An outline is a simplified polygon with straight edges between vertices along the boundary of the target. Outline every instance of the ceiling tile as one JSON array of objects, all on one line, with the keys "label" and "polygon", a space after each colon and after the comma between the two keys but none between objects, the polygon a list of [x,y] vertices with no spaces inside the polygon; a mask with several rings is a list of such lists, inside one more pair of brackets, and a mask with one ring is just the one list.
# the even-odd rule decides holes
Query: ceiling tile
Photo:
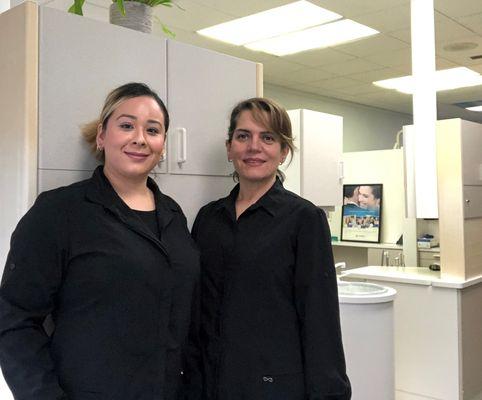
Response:
[{"label": "ceiling tile", "polygon": [[357,58],[330,48],[325,48],[323,49],[318,49],[299,53],[282,57],[288,61],[292,61],[303,65],[310,66],[322,66],[327,64],[331,64],[345,62]]},{"label": "ceiling tile", "polygon": [[378,80],[382,80],[386,79],[395,78],[403,75],[402,71],[395,68],[387,68],[389,67],[371,71],[366,71],[361,73],[357,73],[346,76],[350,78],[368,83],[371,83]]},{"label": "ceiling tile", "polygon": [[179,7],[174,6],[170,7],[159,6],[154,8],[153,14],[159,18],[163,23],[170,27],[183,29],[189,31],[194,31],[233,19],[233,16],[209,7],[204,6],[190,0],[182,0],[178,1]]},{"label": "ceiling tile", "polygon": [[335,90],[352,86],[360,86],[360,81],[359,81],[352,79],[343,77],[339,77],[336,79],[326,79],[309,83],[315,87],[327,89],[335,89]]},{"label": "ceiling tile", "polygon": [[367,60],[374,63],[387,67],[411,66],[411,47],[406,48],[380,54],[370,56],[366,57]]},{"label": "ceiling tile", "polygon": [[411,32],[409,28],[407,29],[396,30],[392,31],[386,32],[386,35],[397,39],[409,44],[411,43]]},{"label": "ceiling tile", "polygon": [[320,69],[310,68],[303,68],[292,73],[293,77],[291,78],[296,82],[303,83],[307,83],[317,81],[334,77],[334,74]]},{"label": "ceiling tile", "polygon": [[[469,68],[479,73],[480,74],[482,74],[482,62],[481,64],[469,66],[471,67]],[[478,61],[482,61],[482,60],[480,60]]]},{"label": "ceiling tile", "polygon": [[[461,24],[468,29],[469,29],[476,33],[481,34],[482,34],[482,12],[480,13],[464,17],[459,17],[455,19]],[[482,10],[482,5],[481,7],[481,12]]]},{"label": "ceiling tile", "polygon": [[436,10],[448,16],[453,17],[460,17],[472,15],[480,13],[482,10],[482,5],[480,1],[476,0],[436,0],[434,6]]},{"label": "ceiling tile", "polygon": [[273,84],[286,87],[291,87],[291,85],[295,86],[299,84],[291,79],[291,77],[289,74],[281,75],[270,75],[264,74],[263,79],[264,79],[264,83]]},{"label": "ceiling tile", "polygon": [[379,34],[368,38],[337,46],[333,49],[352,55],[352,56],[363,57],[369,56],[375,54],[383,54],[383,53],[396,50],[410,48],[406,43],[394,38],[381,34]]},{"label": "ceiling tile", "polygon": [[330,10],[339,13],[348,18],[352,18],[356,16],[377,12],[384,9],[391,8],[404,4],[409,4],[409,0],[371,0],[365,1],[355,0],[309,0],[313,3]]},{"label": "ceiling tile", "polygon": [[368,84],[357,85],[359,86],[353,86],[338,88],[337,90],[341,93],[356,96],[363,94],[374,93],[379,93],[381,89],[374,85],[370,83],[370,84],[366,83]]},{"label": "ceiling tile", "polygon": [[278,57],[270,56],[270,58],[264,59],[263,64],[264,74],[275,74],[280,75],[293,72],[299,70],[303,67],[295,63],[286,61]]},{"label": "ceiling tile", "polygon": [[400,6],[387,8],[376,12],[360,15],[354,18],[357,22],[367,25],[382,32],[384,32],[402,29],[410,27],[410,3],[408,2]]},{"label": "ceiling tile", "polygon": [[322,68],[328,72],[331,72],[337,75],[341,76],[375,70],[383,68],[380,64],[377,64],[373,62],[367,61],[360,59],[355,59],[344,63],[340,63],[325,65]]},{"label": "ceiling tile", "polygon": [[440,42],[455,41],[459,38],[467,37],[473,34],[473,32],[454,20],[445,16],[441,16],[435,23],[435,38],[436,42]]},{"label": "ceiling tile", "polygon": [[439,70],[452,68],[460,66],[460,65],[449,60],[447,60],[441,57],[436,57],[436,70]]},{"label": "ceiling tile", "polygon": [[241,17],[264,11],[269,9],[281,6],[290,3],[296,0],[265,0],[261,1],[257,0],[230,1],[222,0],[190,0],[193,2],[225,13],[230,14],[234,17],[232,19]]}]

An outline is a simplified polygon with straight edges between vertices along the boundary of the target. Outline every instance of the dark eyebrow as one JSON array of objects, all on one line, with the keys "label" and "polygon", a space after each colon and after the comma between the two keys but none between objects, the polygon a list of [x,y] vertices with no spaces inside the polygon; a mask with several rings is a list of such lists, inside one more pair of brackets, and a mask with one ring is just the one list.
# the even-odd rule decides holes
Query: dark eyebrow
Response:
[{"label": "dark eyebrow", "polygon": [[[135,120],[137,120],[137,117],[133,115],[127,114],[122,114],[118,116],[117,119],[118,120],[123,117],[126,117]],[[156,120],[151,120],[151,119],[146,122],[151,123],[152,123],[160,125],[162,128],[163,126],[163,124]]]},{"label": "dark eyebrow", "polygon": [[[242,132],[251,133],[251,131],[247,129],[237,128],[236,130],[235,128],[235,132]],[[259,133],[263,134],[275,134],[275,133],[268,131],[263,131]]]},{"label": "dark eyebrow", "polygon": [[126,114],[123,114],[119,115],[116,119],[118,120],[123,117],[125,117],[135,120],[137,120],[137,117],[132,115]]}]

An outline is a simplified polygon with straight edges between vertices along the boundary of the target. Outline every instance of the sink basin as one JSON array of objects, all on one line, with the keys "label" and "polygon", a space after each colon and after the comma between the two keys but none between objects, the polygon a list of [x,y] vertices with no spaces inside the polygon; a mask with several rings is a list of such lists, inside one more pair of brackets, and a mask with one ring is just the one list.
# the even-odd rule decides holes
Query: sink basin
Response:
[{"label": "sink basin", "polygon": [[396,292],[393,288],[383,286],[376,284],[364,282],[360,282],[338,281],[338,294],[340,303],[353,303],[357,304],[372,303],[383,303],[391,301],[394,299]]},{"label": "sink basin", "polygon": [[341,295],[354,295],[358,296],[377,295],[385,293],[388,291],[388,288],[376,284],[361,282],[338,282],[338,293]]}]

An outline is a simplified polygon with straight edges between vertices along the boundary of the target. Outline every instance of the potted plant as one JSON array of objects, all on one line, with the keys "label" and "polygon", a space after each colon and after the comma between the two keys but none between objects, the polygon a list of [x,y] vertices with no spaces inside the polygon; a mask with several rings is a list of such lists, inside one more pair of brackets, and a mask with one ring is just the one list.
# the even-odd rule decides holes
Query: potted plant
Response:
[{"label": "potted plant", "polygon": [[[172,7],[173,3],[173,0],[112,0],[112,3],[110,7],[110,22],[114,24],[141,31],[141,32],[150,33],[152,29],[152,8],[158,6]],[[83,15],[82,7],[83,7],[85,0],[74,0],[68,11],[78,15]],[[165,25],[161,23],[162,28],[165,33],[171,36],[175,36]]]}]

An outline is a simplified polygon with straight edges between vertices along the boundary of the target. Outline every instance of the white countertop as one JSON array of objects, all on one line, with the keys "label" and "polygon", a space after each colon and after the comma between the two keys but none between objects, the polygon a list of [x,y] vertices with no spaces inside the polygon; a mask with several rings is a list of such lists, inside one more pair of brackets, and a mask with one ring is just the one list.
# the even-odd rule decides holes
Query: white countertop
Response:
[{"label": "white countertop", "polygon": [[441,278],[440,271],[433,271],[427,268],[417,267],[396,267],[368,266],[344,271],[341,274],[341,280],[344,277],[385,281],[397,282],[438,287],[452,288],[457,289],[462,289],[482,282],[482,275],[477,277],[466,280],[462,280]]}]

